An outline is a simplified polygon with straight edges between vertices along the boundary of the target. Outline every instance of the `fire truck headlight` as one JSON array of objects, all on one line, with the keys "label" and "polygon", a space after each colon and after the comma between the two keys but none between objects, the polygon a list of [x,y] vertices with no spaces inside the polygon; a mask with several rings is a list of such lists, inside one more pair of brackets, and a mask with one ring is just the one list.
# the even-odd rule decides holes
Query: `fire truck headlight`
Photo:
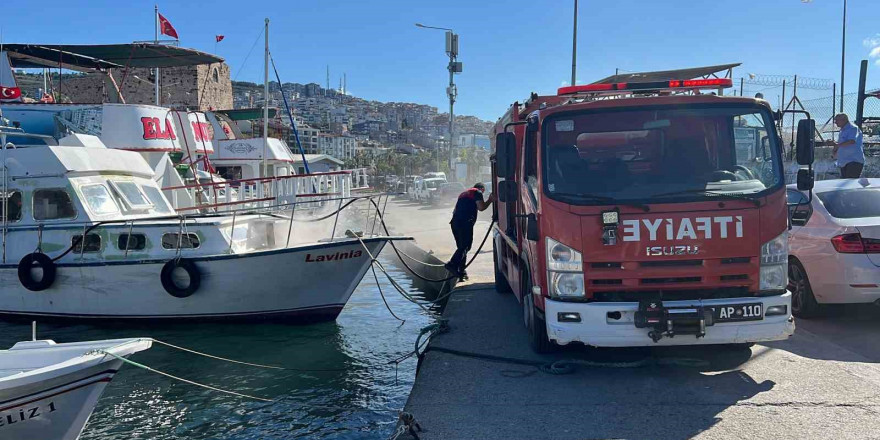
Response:
[{"label": "fire truck headlight", "polygon": [[582,273],[565,273],[551,272],[551,290],[557,297],[584,297],[584,278]]},{"label": "fire truck headlight", "polygon": [[789,252],[788,239],[788,231],[786,231],[773,239],[763,244],[761,248],[760,267],[760,290],[785,290],[788,284],[788,256]]},{"label": "fire truck headlight", "polygon": [[575,272],[581,272],[583,269],[581,253],[549,237],[546,240],[546,248],[548,269],[552,271]]}]

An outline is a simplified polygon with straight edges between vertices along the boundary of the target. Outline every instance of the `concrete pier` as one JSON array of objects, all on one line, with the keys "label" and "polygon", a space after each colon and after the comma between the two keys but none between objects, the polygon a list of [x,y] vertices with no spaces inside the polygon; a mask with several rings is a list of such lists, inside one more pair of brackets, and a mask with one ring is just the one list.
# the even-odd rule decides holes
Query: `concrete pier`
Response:
[{"label": "concrete pier", "polygon": [[[451,331],[434,337],[422,361],[405,411],[412,413],[424,429],[421,439],[593,439],[616,438],[647,439],[765,439],[812,438],[859,439],[880,437],[880,342],[880,311],[870,307],[832,309],[828,318],[797,322],[797,333],[787,341],[756,345],[750,349],[718,347],[695,347],[632,349],[597,349],[571,345],[550,356],[535,355],[529,348],[520,305],[513,295],[494,292],[490,242],[469,270],[472,280],[457,287],[443,312]],[[437,209],[436,220],[422,224],[422,231],[406,230],[443,260],[451,252],[446,213]],[[599,367],[579,367],[569,375],[549,375],[532,366],[465,356],[462,352],[544,363],[558,359],[581,360],[604,365]],[[407,209],[423,209],[402,204],[389,211],[390,217],[407,215]],[[476,227],[475,248],[489,224],[487,220]],[[698,363],[694,366],[681,365],[686,361]]]}]

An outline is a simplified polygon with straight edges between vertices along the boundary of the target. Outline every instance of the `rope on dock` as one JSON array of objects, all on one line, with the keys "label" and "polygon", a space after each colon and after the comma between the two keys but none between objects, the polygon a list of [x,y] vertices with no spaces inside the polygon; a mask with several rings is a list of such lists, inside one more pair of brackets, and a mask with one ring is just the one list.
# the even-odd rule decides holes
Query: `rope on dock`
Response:
[{"label": "rope on dock", "polygon": [[683,358],[666,358],[648,357],[634,361],[614,362],[603,362],[574,359],[567,359],[550,362],[535,360],[522,359],[471,352],[434,346],[426,348],[425,353],[433,351],[471,358],[503,363],[536,367],[539,371],[552,375],[563,375],[575,373],[577,366],[593,368],[618,368],[625,369],[652,366],[675,366],[699,368],[708,366],[709,362],[701,359]]},{"label": "rope on dock", "polygon": [[150,367],[130,360],[116,354],[102,350],[97,350],[94,352],[110,356],[130,365],[170,378],[182,382],[214,391],[239,397],[265,402],[274,402],[274,400],[240,393],[200,383],[190,380],[175,376],[170,374]]}]

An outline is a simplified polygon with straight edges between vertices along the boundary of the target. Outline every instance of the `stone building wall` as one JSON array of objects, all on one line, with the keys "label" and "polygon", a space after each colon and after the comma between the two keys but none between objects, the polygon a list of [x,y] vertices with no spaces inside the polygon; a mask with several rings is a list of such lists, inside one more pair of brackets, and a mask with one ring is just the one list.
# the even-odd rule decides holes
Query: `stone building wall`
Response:
[{"label": "stone building wall", "polygon": [[[233,109],[233,98],[229,67],[226,63],[160,69],[161,81],[160,105],[176,109],[202,110],[217,109]],[[69,97],[73,103],[115,103],[120,102],[110,78],[100,73],[95,73],[64,81],[61,87],[62,94]],[[114,70],[110,73],[122,92],[127,104],[155,104],[154,75],[152,69],[136,68],[127,71]]]}]

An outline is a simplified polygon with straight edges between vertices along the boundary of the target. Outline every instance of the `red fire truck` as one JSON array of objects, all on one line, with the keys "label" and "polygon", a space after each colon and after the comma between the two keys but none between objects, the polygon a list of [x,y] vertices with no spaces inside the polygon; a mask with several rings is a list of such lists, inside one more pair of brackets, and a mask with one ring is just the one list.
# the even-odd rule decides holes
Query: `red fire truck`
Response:
[{"label": "red fire truck", "polygon": [[[574,341],[594,346],[630,346],[708,344],[743,344],[784,339],[795,331],[787,288],[788,228],[782,143],[774,122],[780,118],[763,99],[719,96],[732,80],[712,77],[708,79],[595,84],[560,88],[557,96],[532,96],[525,104],[515,103],[495,126],[493,180],[500,201],[495,206],[494,256],[496,288],[501,292],[513,291],[519,300],[532,347],[541,353]],[[798,185],[806,190],[812,189],[813,122],[808,115],[797,125],[797,162],[808,167],[798,171]]]}]

